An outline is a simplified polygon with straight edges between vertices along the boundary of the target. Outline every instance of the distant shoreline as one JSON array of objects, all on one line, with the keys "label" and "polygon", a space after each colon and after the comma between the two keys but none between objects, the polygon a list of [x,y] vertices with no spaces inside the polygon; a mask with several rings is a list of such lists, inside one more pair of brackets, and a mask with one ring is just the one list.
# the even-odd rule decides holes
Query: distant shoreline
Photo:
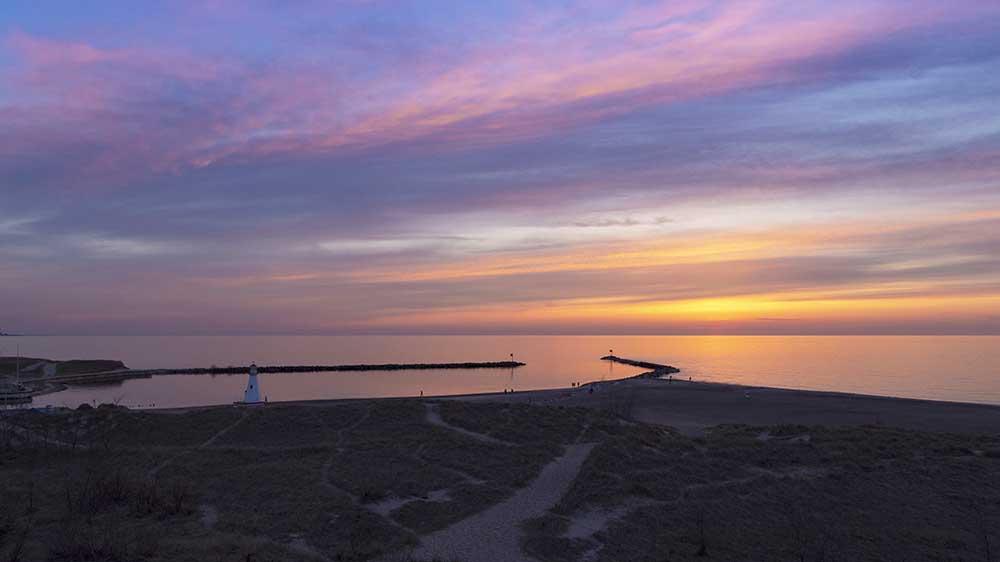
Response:
[{"label": "distant shoreline", "polygon": [[[447,395],[337,398],[273,401],[263,407],[270,408],[312,406],[344,402],[412,400],[452,400],[472,402],[502,402],[604,409],[612,409],[630,420],[672,427],[688,435],[701,435],[710,427],[733,424],[759,426],[787,425],[854,426],[882,425],[923,431],[1000,434],[1000,405],[980,403],[850,393],[834,391],[752,386],[728,383],[659,378],[644,378],[640,375],[623,379],[589,382],[576,387],[518,391],[510,393],[495,392]],[[225,408],[233,408],[231,404],[142,408],[148,412],[169,414]]]},{"label": "distant shoreline", "polygon": [[[264,374],[380,371],[420,370],[467,370],[490,369],[514,369],[525,366],[525,363],[514,361],[494,362],[424,363],[360,364],[326,365],[279,365],[257,366],[258,372]],[[113,371],[57,376],[48,379],[53,381],[67,383],[104,381],[131,378],[142,378],[160,375],[235,375],[248,374],[249,366],[238,366],[197,368],[147,369],[122,369]]]},{"label": "distant shoreline", "polygon": [[[271,402],[268,407],[320,406],[331,403],[390,400],[453,400],[471,402],[499,402],[609,409],[630,420],[672,427],[688,435],[702,435],[708,428],[721,425],[887,426],[924,431],[987,434],[1000,434],[1000,405],[993,404],[862,394],[833,391],[754,386],[728,383],[645,377],[640,375],[622,379],[589,382],[576,387],[519,391],[510,393],[496,392],[451,395],[309,399]],[[229,405],[207,405],[203,406],[157,408],[145,410],[167,414],[198,410],[233,407]]]},{"label": "distant shoreline", "polygon": [[[858,393],[700,381],[668,376],[679,371],[676,367],[606,355],[600,359],[655,369],[620,379],[591,382],[568,388],[525,390],[511,393],[447,394],[421,397],[434,400],[501,401],[604,408],[610,402],[626,404],[635,420],[675,427],[696,433],[710,426],[729,423],[763,425],[790,423],[818,424],[895,424],[927,430],[1000,432],[1000,405],[979,402]],[[262,373],[336,371],[372,371],[416,369],[516,368],[525,364],[517,362],[466,363],[301,366],[264,366],[258,368]],[[52,384],[81,384],[150,377],[160,374],[246,374],[247,367],[216,367],[205,369],[126,370],[53,377]],[[272,402],[272,406],[337,402],[347,400],[386,400],[418,398],[414,396],[363,396],[354,398],[326,398]],[[155,408],[165,411],[228,407],[224,404]],[[970,419],[970,412],[977,412],[983,420]],[[49,387],[45,393],[60,391],[61,387]]]},{"label": "distant shoreline", "polygon": [[[249,373],[250,366],[166,369],[128,369],[120,362],[115,361],[122,367],[110,370],[79,372],[62,375],[40,376],[24,378],[20,381],[29,388],[15,392],[20,400],[25,396],[38,396],[59,392],[73,385],[101,383],[110,383],[132,379],[166,375],[239,375]],[[326,365],[274,365],[257,367],[258,372],[270,374],[293,373],[353,372],[370,372],[416,370],[478,370],[482,369],[511,370],[527,365],[517,361],[500,361],[495,362],[423,363],[362,364]],[[88,363],[85,361],[75,361],[61,362],[35,358],[23,358],[27,362],[58,364],[77,363]],[[9,402],[14,400],[14,392],[0,392],[0,402]]]}]

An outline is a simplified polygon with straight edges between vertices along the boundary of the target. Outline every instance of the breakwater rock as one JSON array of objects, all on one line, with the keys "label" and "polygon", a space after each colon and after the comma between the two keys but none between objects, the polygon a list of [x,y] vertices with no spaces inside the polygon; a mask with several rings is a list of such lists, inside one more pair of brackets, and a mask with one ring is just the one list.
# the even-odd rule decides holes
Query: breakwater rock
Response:
[{"label": "breakwater rock", "polygon": [[[277,373],[373,371],[424,370],[442,370],[457,369],[461,370],[482,369],[507,369],[521,367],[526,363],[511,361],[495,362],[432,363],[376,364],[324,365],[268,366],[258,366],[258,373]],[[249,366],[242,367],[222,367],[171,369],[165,369],[157,370],[150,374],[243,374],[248,372]]]},{"label": "breakwater rock", "polygon": [[645,369],[650,369],[653,373],[645,373],[640,376],[655,375],[658,377],[667,374],[680,373],[680,369],[669,365],[665,365],[644,361],[633,360],[612,355],[606,355],[600,359]]},{"label": "breakwater rock", "polygon": [[[495,362],[427,363],[358,364],[338,365],[274,365],[257,367],[259,373],[279,374],[284,373],[350,372],[367,371],[436,370],[512,369],[524,366],[525,363],[514,361],[501,361]],[[123,369],[97,373],[52,377],[46,380],[67,384],[74,384],[92,382],[110,382],[133,378],[143,378],[158,375],[188,375],[192,374],[229,375],[247,374],[250,366],[234,366],[220,367],[214,366],[206,368],[144,369]]]}]

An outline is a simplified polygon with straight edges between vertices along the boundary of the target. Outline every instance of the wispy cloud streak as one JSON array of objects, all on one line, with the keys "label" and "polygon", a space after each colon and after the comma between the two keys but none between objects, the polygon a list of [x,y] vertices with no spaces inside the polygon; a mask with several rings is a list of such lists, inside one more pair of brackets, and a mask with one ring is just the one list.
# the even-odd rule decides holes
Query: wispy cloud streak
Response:
[{"label": "wispy cloud streak", "polygon": [[[702,0],[556,3],[349,2],[284,5],[268,2],[173,3],[156,8],[156,18],[134,19],[126,5],[107,4],[114,24],[69,3],[41,12],[15,0],[0,21],[0,278],[0,310],[26,331],[510,331],[823,331],[1000,332],[1000,243],[991,232],[1000,231],[1000,121],[994,107],[1000,92],[1000,8],[988,2],[875,1],[819,2]],[[116,302],[135,313],[108,313]],[[295,321],[272,321],[280,310]]]}]

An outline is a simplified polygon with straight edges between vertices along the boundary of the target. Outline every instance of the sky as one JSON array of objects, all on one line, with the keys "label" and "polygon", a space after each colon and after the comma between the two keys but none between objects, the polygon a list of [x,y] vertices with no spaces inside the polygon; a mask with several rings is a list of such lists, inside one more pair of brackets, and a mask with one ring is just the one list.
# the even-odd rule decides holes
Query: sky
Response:
[{"label": "sky", "polygon": [[685,0],[663,1],[225,0],[165,2],[5,0],[0,8],[0,331],[43,334],[337,334],[341,333],[792,334],[999,334],[1000,323],[1000,3],[977,0]]}]

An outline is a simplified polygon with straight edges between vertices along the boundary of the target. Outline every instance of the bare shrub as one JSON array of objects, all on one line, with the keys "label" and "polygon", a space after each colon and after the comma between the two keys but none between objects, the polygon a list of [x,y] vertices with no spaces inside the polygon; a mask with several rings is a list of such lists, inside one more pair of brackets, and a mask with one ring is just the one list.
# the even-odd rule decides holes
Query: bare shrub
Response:
[{"label": "bare shrub", "polygon": [[15,447],[15,440],[16,434],[12,425],[5,420],[9,416],[0,409],[0,453],[4,452],[13,451]]},{"label": "bare shrub", "polygon": [[786,513],[786,530],[788,534],[787,544],[793,549],[796,559],[800,562],[828,562],[835,559],[836,543],[829,529],[805,506],[797,504],[792,504]]},{"label": "bare shrub", "polygon": [[990,535],[991,526],[988,521],[987,516],[982,506],[977,503],[973,507],[975,523],[976,523],[976,535],[978,535],[981,545],[985,562],[993,562],[993,556]]},{"label": "bare shrub", "polygon": [[82,476],[67,481],[65,492],[65,502],[67,513],[79,516],[92,516],[121,506],[128,507],[135,515],[176,515],[190,513],[193,509],[193,494],[189,483],[177,480],[165,485],[163,481],[131,474],[121,469],[113,469],[106,473],[91,469],[84,472]]},{"label": "bare shrub", "polygon": [[59,535],[50,553],[53,559],[68,562],[99,560],[106,560],[110,562],[123,562],[129,559],[129,546],[131,541],[127,531],[122,526],[119,519],[112,517],[104,520],[99,523],[93,520],[88,520],[71,524]]},{"label": "bare shrub", "polygon": [[705,509],[702,507],[696,511],[696,523],[698,535],[698,549],[695,556],[704,557],[708,555],[707,541],[705,528],[706,518]]},{"label": "bare shrub", "polygon": [[34,520],[36,511],[34,495],[34,480],[30,480],[27,486],[27,496],[23,501],[23,507],[20,501],[10,501],[0,512],[0,562],[18,562],[22,559],[28,539],[34,527]]},{"label": "bare shrub", "polygon": [[5,515],[0,522],[0,559],[4,562],[19,562],[22,558],[25,546],[33,525],[33,515],[16,522],[9,515]]},{"label": "bare shrub", "polygon": [[50,557],[54,560],[66,562],[79,562],[97,560],[112,562],[130,562],[135,560],[154,557],[160,549],[160,534],[155,527],[137,526],[133,522],[121,517],[117,513],[99,518],[83,518],[70,522],[59,535],[50,552]]},{"label": "bare shrub", "polygon": [[177,515],[190,513],[193,509],[193,491],[189,483],[179,480],[174,480],[168,487],[163,509],[164,512],[169,515]]}]

